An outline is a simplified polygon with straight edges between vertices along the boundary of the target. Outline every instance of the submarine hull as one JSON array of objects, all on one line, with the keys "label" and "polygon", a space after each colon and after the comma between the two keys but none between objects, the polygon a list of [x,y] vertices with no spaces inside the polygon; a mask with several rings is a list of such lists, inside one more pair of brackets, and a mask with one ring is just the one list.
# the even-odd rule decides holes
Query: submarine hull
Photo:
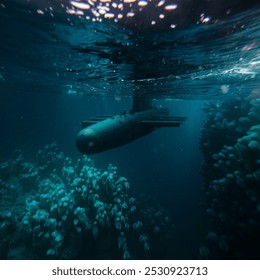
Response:
[{"label": "submarine hull", "polygon": [[142,121],[154,115],[158,114],[158,110],[148,110],[146,111],[133,113],[133,114],[129,113],[115,116],[96,123],[92,125],[86,127],[80,131],[76,139],[76,145],[79,151],[84,154],[92,154],[101,152],[117,147],[124,145],[136,139],[146,135],[152,132],[156,128],[152,127],[147,127],[142,124]]}]

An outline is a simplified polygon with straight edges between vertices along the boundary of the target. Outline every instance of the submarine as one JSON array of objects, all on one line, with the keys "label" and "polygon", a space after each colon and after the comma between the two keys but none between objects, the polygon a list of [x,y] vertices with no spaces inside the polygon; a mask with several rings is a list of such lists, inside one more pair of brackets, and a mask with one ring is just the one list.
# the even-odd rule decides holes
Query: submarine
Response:
[{"label": "submarine", "polygon": [[96,116],[82,122],[82,129],[77,136],[76,141],[76,146],[80,152],[87,155],[101,152],[125,145],[139,138],[147,135],[160,128],[167,127],[178,127],[185,121],[186,117],[180,117],[168,116],[169,113],[167,109],[163,107],[158,108],[150,106],[140,106],[140,104],[149,104],[149,102],[143,102],[143,98],[134,98],[134,104],[133,109],[128,112],[122,112],[121,114],[113,116]]},{"label": "submarine", "polygon": [[[160,64],[161,59],[157,58],[158,64],[158,70],[153,71],[153,76],[149,76],[142,70],[150,65],[143,63],[141,51],[142,36],[139,37],[139,32],[154,31],[163,31],[179,26],[179,28],[185,28],[186,24],[197,24],[198,22],[209,23],[213,23],[230,15],[237,14],[258,4],[259,0],[174,0],[99,0],[95,1],[87,0],[73,1],[69,1],[71,10],[74,13],[76,9],[82,9],[87,17],[101,20],[102,18],[114,21],[121,27],[131,29],[135,31],[132,36],[133,41],[139,42],[134,47],[139,49],[131,56],[130,47],[119,46],[119,50],[114,53],[106,53],[100,50],[93,52],[101,57],[109,59],[114,63],[126,62],[133,65],[132,80],[137,81],[144,79],[160,77]],[[179,127],[186,119],[186,117],[169,116],[167,109],[161,107],[157,108],[153,107],[150,99],[137,94],[133,98],[133,108],[127,112],[122,112],[121,114],[113,116],[96,116],[82,122],[82,128],[76,138],[76,146],[81,153],[89,155],[102,152],[125,145],[137,139],[145,136],[160,128],[167,127]],[[75,49],[81,53],[93,51],[88,48]],[[146,46],[144,43],[144,49],[150,49],[153,45]],[[139,54],[136,59],[135,53]],[[148,55],[144,51],[143,55]],[[107,46],[104,42],[103,46]]]}]

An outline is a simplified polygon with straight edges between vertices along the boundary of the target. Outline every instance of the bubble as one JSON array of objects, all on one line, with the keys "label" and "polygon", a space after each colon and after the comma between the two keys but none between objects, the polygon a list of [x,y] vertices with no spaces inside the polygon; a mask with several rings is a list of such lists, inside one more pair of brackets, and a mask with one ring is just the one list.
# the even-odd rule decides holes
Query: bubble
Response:
[{"label": "bubble", "polygon": [[168,11],[177,9],[178,5],[177,7],[177,4],[169,4],[171,5],[166,5],[165,8],[165,10],[169,10]]},{"label": "bubble", "polygon": [[77,8],[84,10],[90,9],[90,5],[86,3],[78,2],[74,1],[70,1],[71,5]]},{"label": "bubble", "polygon": [[225,94],[229,92],[229,85],[222,85],[220,88],[222,93]]}]

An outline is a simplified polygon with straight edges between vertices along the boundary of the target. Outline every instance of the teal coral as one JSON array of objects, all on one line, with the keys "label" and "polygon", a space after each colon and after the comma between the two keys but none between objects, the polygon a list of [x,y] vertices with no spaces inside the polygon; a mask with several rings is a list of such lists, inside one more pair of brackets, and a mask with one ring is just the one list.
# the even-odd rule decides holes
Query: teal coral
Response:
[{"label": "teal coral", "polygon": [[[38,151],[36,163],[27,162],[20,151],[16,151],[14,159],[1,164],[0,172],[1,178],[1,191],[5,197],[1,202],[1,217],[2,226],[0,233],[4,240],[0,243],[2,258],[69,259],[116,259],[128,259],[142,255],[150,256],[150,245],[148,236],[147,215],[144,210],[138,210],[139,207],[135,198],[130,196],[129,191],[130,187],[127,178],[118,176],[117,168],[110,164],[105,172],[96,168],[90,158],[84,156],[75,163],[57,148],[56,144],[51,144]],[[151,227],[157,227],[157,233],[159,228],[166,228],[168,224],[163,227],[160,223],[161,218]]]},{"label": "teal coral", "polygon": [[259,252],[257,249],[260,245],[258,237],[260,232],[260,214],[259,210],[260,196],[259,186],[260,180],[260,112],[260,98],[248,97],[246,98],[238,98],[224,101],[220,103],[210,103],[205,105],[204,109],[207,114],[207,119],[203,128],[200,142],[200,146],[205,158],[202,170],[202,174],[204,178],[204,188],[206,195],[206,206],[210,221],[210,228],[206,240],[207,248],[205,245],[200,253],[202,258],[225,258],[229,259],[252,258],[259,258]]}]

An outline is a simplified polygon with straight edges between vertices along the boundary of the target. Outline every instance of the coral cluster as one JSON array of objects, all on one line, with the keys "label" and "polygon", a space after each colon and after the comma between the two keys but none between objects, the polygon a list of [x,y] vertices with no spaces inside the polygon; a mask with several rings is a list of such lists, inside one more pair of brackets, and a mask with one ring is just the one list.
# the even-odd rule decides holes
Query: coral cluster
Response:
[{"label": "coral cluster", "polygon": [[126,178],[118,176],[116,167],[109,165],[107,170],[103,172],[94,167],[92,160],[85,156],[75,162],[60,152],[55,143],[51,144],[38,151],[35,163],[26,161],[20,150],[15,152],[14,159],[0,164],[0,189],[1,193],[0,210],[0,220],[1,224],[0,233],[1,240],[0,245],[1,258],[32,259],[119,259],[141,258],[140,256],[149,257],[151,244],[149,239],[166,231],[164,216],[157,217],[156,224],[150,224],[146,222],[149,218],[145,211],[139,207],[136,199],[129,194],[129,184]]},{"label": "coral cluster", "polygon": [[232,99],[223,101],[219,103],[208,103],[203,107],[208,116],[201,134],[200,146],[205,158],[202,170],[202,175],[204,178],[204,188],[206,195],[206,211],[210,219],[210,228],[206,238],[205,245],[200,248],[200,254],[201,258],[222,258],[227,259],[260,258],[259,248],[260,244],[259,238],[260,230],[260,121],[260,98],[251,96],[251,97]]}]

